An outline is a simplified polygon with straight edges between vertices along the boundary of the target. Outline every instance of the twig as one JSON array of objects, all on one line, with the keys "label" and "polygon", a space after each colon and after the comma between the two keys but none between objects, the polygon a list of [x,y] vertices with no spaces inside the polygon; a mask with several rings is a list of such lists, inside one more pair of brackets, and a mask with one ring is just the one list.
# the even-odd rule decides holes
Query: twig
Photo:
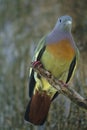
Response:
[{"label": "twig", "polygon": [[37,65],[38,66],[33,66],[32,64],[32,68],[38,73],[45,78],[46,78],[46,79],[52,86],[58,90],[58,92],[66,96],[72,101],[80,107],[84,109],[85,110],[87,110],[87,99],[86,99],[83,97],[72,88],[68,87],[70,86],[65,87],[64,84],[57,79],[49,72],[42,67]]}]

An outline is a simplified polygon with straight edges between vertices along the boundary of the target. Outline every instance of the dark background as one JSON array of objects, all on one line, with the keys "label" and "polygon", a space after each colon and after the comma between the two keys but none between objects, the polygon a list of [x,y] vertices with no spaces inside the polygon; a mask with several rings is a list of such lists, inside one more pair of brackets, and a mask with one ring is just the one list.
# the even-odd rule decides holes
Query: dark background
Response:
[{"label": "dark background", "polygon": [[40,38],[50,31],[51,31],[55,24],[59,16],[67,14],[73,17],[73,24],[72,31],[76,43],[80,51],[80,58],[77,70],[75,74],[72,82],[70,85],[76,89],[82,96],[87,97],[87,0],[82,1],[80,0],[66,0],[68,1],[62,0],[0,0],[0,130],[87,130],[87,112],[85,112],[76,105],[68,99],[61,95],[52,103],[46,123],[41,127],[32,126],[31,124],[26,124],[24,121],[24,114],[27,103],[29,99],[28,94],[28,80],[29,68],[34,49]]}]

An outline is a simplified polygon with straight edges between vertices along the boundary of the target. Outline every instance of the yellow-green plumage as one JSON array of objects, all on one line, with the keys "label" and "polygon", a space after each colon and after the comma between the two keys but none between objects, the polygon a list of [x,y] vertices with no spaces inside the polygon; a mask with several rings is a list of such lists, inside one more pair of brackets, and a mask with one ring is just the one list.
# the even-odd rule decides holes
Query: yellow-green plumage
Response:
[{"label": "yellow-green plumage", "polygon": [[[56,25],[51,33],[42,38],[37,47],[35,51],[35,53],[32,62],[38,61],[39,60],[42,64],[45,69],[51,72],[51,74],[57,78],[57,79],[61,80],[65,83],[68,83],[70,80],[72,76],[76,66],[78,57],[78,50],[73,40],[71,33],[71,24],[72,20],[70,16],[62,16],[58,21]],[[52,101],[57,95],[57,90],[50,85],[46,79],[42,77],[36,72],[31,68],[30,71],[30,75],[29,90],[29,94],[31,98],[31,99],[27,107],[25,115],[25,120],[32,123],[36,125],[42,125],[46,119],[49,108]]]},{"label": "yellow-green plumage", "polygon": [[62,40],[61,42],[57,43],[52,43],[51,45],[47,45],[47,46],[44,53],[43,54],[41,58],[41,61],[45,68],[51,72],[56,78],[61,78],[61,77],[63,73],[68,71],[69,69],[69,65],[70,67],[71,62],[73,59],[75,55],[75,51],[71,44],[70,45],[70,41],[66,40]]},{"label": "yellow-green plumage", "polygon": [[[63,80],[61,81],[66,82],[69,70],[69,67],[72,61],[76,54],[76,52],[73,47],[70,43],[70,41],[66,39],[67,40],[63,39],[65,40],[60,41],[60,43],[52,43],[50,46],[49,43],[46,47],[45,51],[44,51],[42,56],[40,60],[46,70],[50,71],[52,74],[53,75],[60,80]],[[44,89],[49,96],[50,94],[51,99],[57,91],[57,90],[50,85],[46,79],[42,77],[40,79],[37,77],[37,73],[35,78],[37,81],[36,86],[34,90],[34,94],[35,92],[35,91],[39,89],[40,91],[44,91]],[[45,42],[45,39],[42,41]]]}]

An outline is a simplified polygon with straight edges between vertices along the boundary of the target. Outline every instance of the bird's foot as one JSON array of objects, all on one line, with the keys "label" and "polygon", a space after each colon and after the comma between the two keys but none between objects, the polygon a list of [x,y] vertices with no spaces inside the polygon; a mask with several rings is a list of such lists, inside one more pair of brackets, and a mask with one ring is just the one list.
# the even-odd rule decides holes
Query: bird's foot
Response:
[{"label": "bird's foot", "polygon": [[41,68],[39,67],[43,67],[42,63],[39,61],[35,61],[31,63],[34,68],[36,67]]},{"label": "bird's foot", "polygon": [[61,80],[58,81],[65,87],[69,87],[67,86],[69,85]]}]

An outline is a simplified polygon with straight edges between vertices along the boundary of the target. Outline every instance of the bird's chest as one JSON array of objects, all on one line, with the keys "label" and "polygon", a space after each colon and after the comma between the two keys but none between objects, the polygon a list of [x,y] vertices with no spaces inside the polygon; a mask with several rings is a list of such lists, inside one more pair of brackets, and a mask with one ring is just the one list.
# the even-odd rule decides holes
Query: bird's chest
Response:
[{"label": "bird's chest", "polygon": [[72,46],[69,41],[66,41],[64,40],[59,43],[56,43],[48,45],[47,46],[45,52],[44,52],[42,57],[41,60],[42,64],[44,65],[45,69],[49,70],[55,77],[57,77],[61,76],[64,72],[68,71],[70,64],[75,54],[74,48]]}]

